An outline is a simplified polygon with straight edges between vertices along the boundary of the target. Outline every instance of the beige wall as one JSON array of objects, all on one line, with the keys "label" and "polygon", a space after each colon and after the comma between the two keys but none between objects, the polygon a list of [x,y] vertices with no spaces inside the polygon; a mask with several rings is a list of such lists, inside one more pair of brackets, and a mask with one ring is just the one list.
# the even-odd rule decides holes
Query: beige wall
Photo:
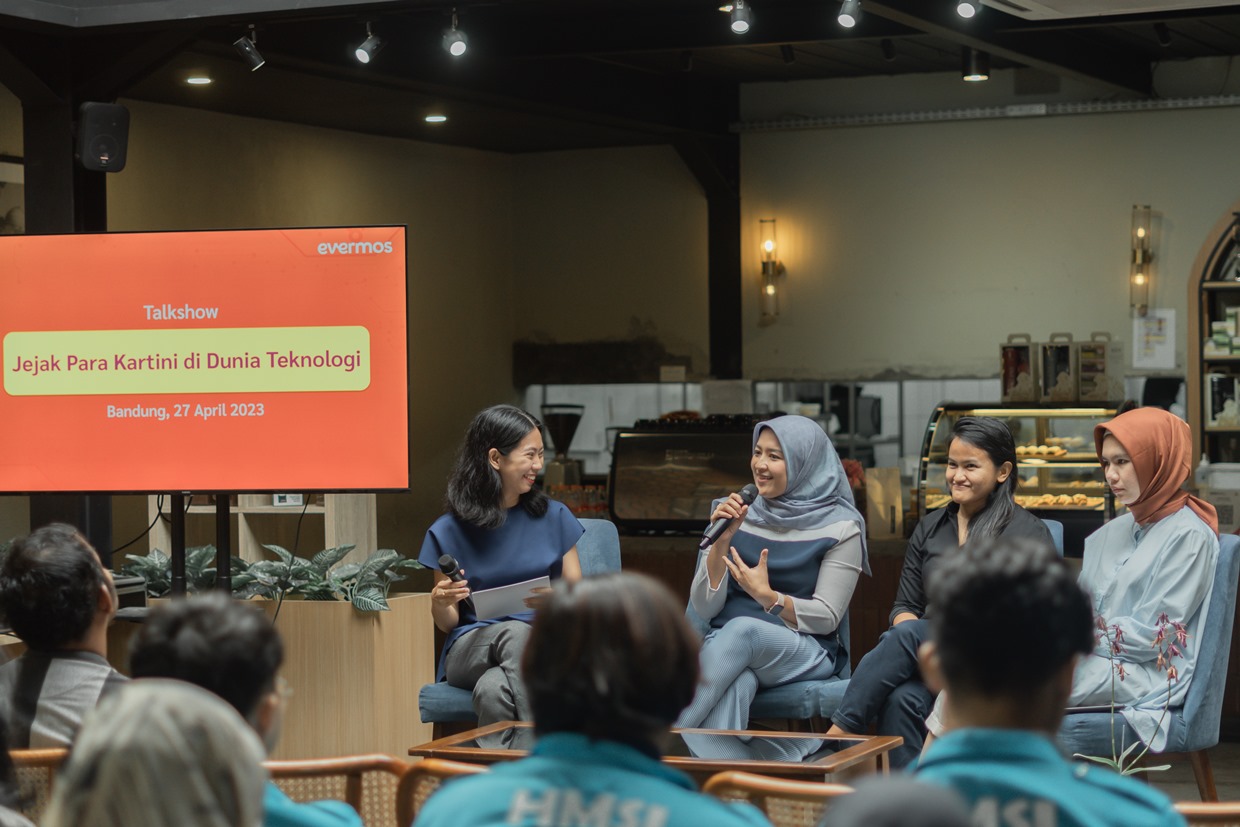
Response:
[{"label": "beige wall", "polygon": [[670,147],[633,148],[532,154],[515,157],[514,267],[517,296],[522,309],[516,317],[516,337],[565,342],[655,336],[671,354],[689,356],[694,371],[703,376],[708,372],[707,231],[706,201],[698,184]]},{"label": "beige wall", "polygon": [[[1235,136],[1240,133],[1240,107],[1125,114],[1072,116],[748,133],[742,136],[745,371],[751,377],[801,376],[854,377],[894,370],[925,376],[989,376],[997,374],[997,345],[1010,332],[1027,332],[1040,339],[1055,331],[1110,331],[1127,343],[1132,336],[1126,283],[1132,204],[1147,203],[1164,216],[1154,305],[1177,310],[1178,351],[1183,365],[1188,271],[1206,234],[1240,194],[1240,154],[1235,153]],[[742,101],[747,118],[791,113],[830,114],[836,100],[844,111],[861,111],[857,93],[845,82],[748,85]],[[757,327],[757,219],[776,216],[787,275],[782,317],[774,326]],[[934,94],[934,83],[964,86],[955,76],[929,79],[865,81],[866,91],[884,88],[888,95],[869,98],[870,113],[964,104],[960,94]],[[988,94],[985,104],[1029,101]]]}]

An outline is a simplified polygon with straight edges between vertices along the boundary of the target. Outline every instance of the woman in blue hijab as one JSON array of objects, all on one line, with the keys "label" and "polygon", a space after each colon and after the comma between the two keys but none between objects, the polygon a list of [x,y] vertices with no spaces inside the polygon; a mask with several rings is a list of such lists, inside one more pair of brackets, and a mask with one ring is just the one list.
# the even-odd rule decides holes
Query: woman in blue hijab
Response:
[{"label": "woman in blue hijab", "polygon": [[711,627],[700,654],[702,678],[693,702],[681,714],[677,726],[717,729],[745,729],[750,705],[758,689],[801,680],[822,680],[834,676],[847,654],[838,641],[837,628],[844,615],[861,571],[869,574],[863,517],[856,509],[842,464],[822,426],[803,416],[783,416],[759,424],[754,432],[751,468],[759,496],[747,507],[737,493],[715,503],[711,521],[726,517],[733,521],[717,541],[700,555],[691,591],[691,606]]}]

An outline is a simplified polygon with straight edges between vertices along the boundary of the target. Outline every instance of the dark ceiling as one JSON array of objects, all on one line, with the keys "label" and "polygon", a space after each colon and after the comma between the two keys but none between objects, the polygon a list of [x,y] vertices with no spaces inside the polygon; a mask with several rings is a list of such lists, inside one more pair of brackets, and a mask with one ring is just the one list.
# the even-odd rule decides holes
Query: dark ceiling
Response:
[{"label": "dark ceiling", "polygon": [[[973,21],[958,17],[952,0],[863,0],[863,15],[856,29],[842,29],[835,20],[838,0],[753,0],[754,26],[744,37],[733,34],[717,0],[483,0],[458,4],[460,28],[470,36],[470,52],[457,60],[443,52],[439,38],[450,21],[451,3],[423,1],[341,3],[268,0],[176,0],[160,3],[7,1],[0,19],[0,83],[12,88],[71,62],[78,96],[98,93],[508,152],[701,140],[726,140],[738,116],[738,88],[743,83],[959,71],[963,46],[987,51],[994,69],[1020,67],[1097,87],[1099,97],[1149,97],[1154,67],[1161,62],[1240,55],[1240,5],[1196,7],[1179,0],[1145,3],[1141,14],[1035,19],[1017,16],[1015,0],[992,0]],[[252,23],[267,64],[251,74],[230,46]],[[351,51],[365,37],[367,21],[387,45],[368,67],[356,63]],[[190,88],[184,81],[190,71],[210,73],[212,85]],[[448,123],[430,126],[422,118],[433,112],[449,115]],[[168,19],[153,19],[151,8],[161,6]]]}]

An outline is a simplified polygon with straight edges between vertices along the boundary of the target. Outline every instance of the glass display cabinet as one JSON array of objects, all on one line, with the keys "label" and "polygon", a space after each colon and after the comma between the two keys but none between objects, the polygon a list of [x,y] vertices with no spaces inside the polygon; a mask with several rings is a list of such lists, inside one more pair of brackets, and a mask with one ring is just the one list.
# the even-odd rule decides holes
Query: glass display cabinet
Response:
[{"label": "glass display cabinet", "polygon": [[1094,450],[1093,427],[1115,415],[1115,408],[1044,405],[998,405],[947,403],[937,406],[929,421],[921,452],[918,487],[919,513],[924,514],[948,504],[951,500],[946,478],[948,449],[955,420],[968,415],[1000,418],[1008,424],[1017,445],[1018,503],[1038,516],[1065,524],[1065,555],[1078,556],[1082,553],[1084,537],[1100,526],[1113,506]]}]

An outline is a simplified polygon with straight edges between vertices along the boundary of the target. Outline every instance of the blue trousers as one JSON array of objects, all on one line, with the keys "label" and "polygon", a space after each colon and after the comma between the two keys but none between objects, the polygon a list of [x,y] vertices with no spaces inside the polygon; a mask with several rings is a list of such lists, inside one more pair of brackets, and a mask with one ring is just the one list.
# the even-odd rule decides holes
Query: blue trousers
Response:
[{"label": "blue trousers", "polygon": [[844,697],[832,718],[832,722],[849,732],[864,733],[874,723],[878,734],[902,736],[904,744],[891,753],[890,760],[894,767],[906,766],[917,758],[924,743],[926,732],[924,722],[933,707],[934,695],[922,681],[917,655],[920,645],[929,637],[928,621],[919,619],[905,622],[891,628],[881,636],[875,648],[865,655],[854,670]]},{"label": "blue trousers", "polygon": [[758,689],[801,680],[825,680],[835,674],[835,647],[825,648],[814,638],[775,624],[749,617],[736,617],[706,635],[700,654],[701,676],[695,697],[676,722],[678,727],[743,730],[748,723],[750,706]]}]

